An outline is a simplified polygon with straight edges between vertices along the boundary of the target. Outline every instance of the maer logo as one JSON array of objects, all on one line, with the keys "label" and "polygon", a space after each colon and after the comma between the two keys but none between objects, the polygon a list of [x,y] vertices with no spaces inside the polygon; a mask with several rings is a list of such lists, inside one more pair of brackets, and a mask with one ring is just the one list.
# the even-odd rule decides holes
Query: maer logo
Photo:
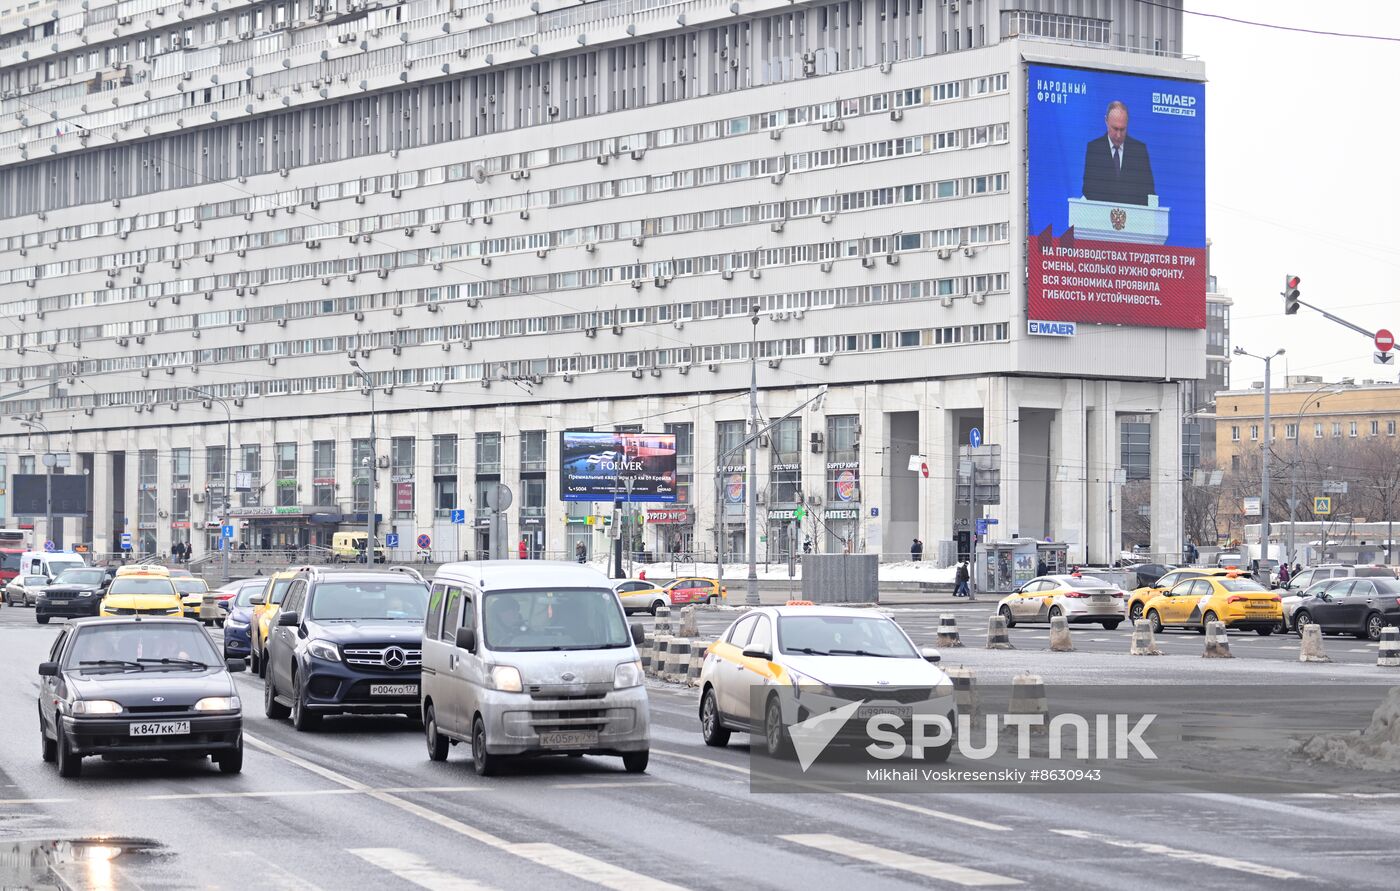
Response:
[{"label": "maer logo", "polygon": [[1028,333],[1031,335],[1072,337],[1077,334],[1077,324],[1072,322],[1057,322],[1028,320]]}]

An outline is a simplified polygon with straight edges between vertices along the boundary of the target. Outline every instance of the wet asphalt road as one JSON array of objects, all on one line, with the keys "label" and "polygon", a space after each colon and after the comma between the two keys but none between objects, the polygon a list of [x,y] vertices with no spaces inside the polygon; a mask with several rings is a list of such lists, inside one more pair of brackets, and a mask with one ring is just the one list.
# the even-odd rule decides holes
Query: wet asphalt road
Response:
[{"label": "wet asphalt road", "polygon": [[[1201,888],[1351,887],[1393,888],[1400,861],[1400,785],[1365,796],[1256,798],[1229,795],[921,794],[750,794],[745,736],[723,749],[706,748],[696,732],[696,691],[662,684],[651,688],[654,729],[651,768],[642,776],[626,775],[617,758],[537,759],[490,780],[477,778],[460,746],[445,764],[429,763],[419,731],[395,719],[329,719],[319,733],[299,734],[287,723],[262,717],[260,683],[240,674],[248,749],[243,774],[224,777],[210,764],[113,764],[89,760],[81,780],[64,781],[39,757],[35,671],[56,631],[33,623],[31,610],[0,609],[0,784],[0,886],[98,889],[375,888],[485,889],[492,888],[877,889],[1022,885],[1034,888],[1196,887]],[[1242,658],[1226,663],[1197,660],[1191,634],[1192,657],[1137,660],[1111,655],[963,650],[951,655],[987,674],[1037,668],[1051,682],[1112,670],[1210,676],[1285,672],[1282,662]],[[1287,676],[1342,683],[1354,674],[1374,681],[1374,668],[1336,664],[1307,676],[1288,666]],[[894,614],[911,625],[924,616]]]}]

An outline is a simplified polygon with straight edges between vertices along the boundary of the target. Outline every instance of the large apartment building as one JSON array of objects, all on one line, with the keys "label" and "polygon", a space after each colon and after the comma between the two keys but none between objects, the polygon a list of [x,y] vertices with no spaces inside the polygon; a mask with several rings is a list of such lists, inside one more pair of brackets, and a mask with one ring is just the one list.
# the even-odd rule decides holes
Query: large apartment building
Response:
[{"label": "large apartment building", "polygon": [[[0,513],[56,543],[116,551],[125,532],[144,553],[192,540],[197,554],[215,545],[227,491],[238,538],[255,547],[326,545],[335,530],[361,527],[373,505],[406,549],[424,532],[440,555],[488,548],[488,491],[510,485],[509,539],[551,556],[604,546],[603,505],[560,500],[560,433],[577,429],[673,432],[678,439],[678,502],[641,508],[646,550],[742,551],[746,512],[719,483],[737,472],[760,493],[763,548],[776,559],[810,538],[817,549],[895,553],[969,532],[968,508],[955,500],[960,448],[974,427],[1001,452],[995,534],[1066,540],[1078,562],[1117,556],[1118,417],[1149,418],[1154,551],[1179,550],[1181,386],[1204,376],[1203,329],[1080,323],[1075,337],[1033,336],[1027,301],[1029,106],[1032,64],[1203,82],[1203,63],[1183,54],[1180,3],[1127,0],[597,0],[412,0],[400,3],[312,0],[0,0],[0,351],[0,454],[9,475],[35,469],[44,450],[66,453],[91,482],[89,510],[62,521]],[[826,398],[766,436],[756,467],[724,454],[745,437],[752,359],[763,419],[779,418],[826,386]]]}]

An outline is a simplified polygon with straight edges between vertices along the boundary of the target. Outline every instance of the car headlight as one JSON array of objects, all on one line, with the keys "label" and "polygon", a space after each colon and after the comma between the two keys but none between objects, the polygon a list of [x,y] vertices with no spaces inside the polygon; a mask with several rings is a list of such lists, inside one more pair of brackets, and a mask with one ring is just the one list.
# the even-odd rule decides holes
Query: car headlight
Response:
[{"label": "car headlight", "polygon": [[313,657],[335,662],[341,661],[340,651],[337,645],[328,641],[317,639],[311,639],[307,645],[307,652]]},{"label": "car headlight", "polygon": [[615,667],[614,684],[614,689],[626,689],[641,686],[644,682],[644,675],[640,659],[627,662],[620,663]]},{"label": "car headlight", "polygon": [[77,715],[113,715],[122,713],[122,706],[115,701],[103,700],[74,700],[69,707],[70,714]]},{"label": "car headlight", "polygon": [[93,592],[87,591],[78,592],[78,597],[89,597],[93,596]]},{"label": "car headlight", "polygon": [[492,686],[498,691],[507,692],[521,692],[523,688],[522,678],[518,669],[512,666],[497,665],[491,669]]},{"label": "car headlight", "polygon": [[200,712],[236,711],[241,709],[241,700],[237,695],[230,696],[208,697],[202,699],[195,703],[194,710]]},{"label": "car headlight", "polygon": [[794,692],[794,697],[799,699],[804,692],[813,695],[835,696],[834,692],[831,687],[811,677],[789,669],[789,680]]},{"label": "car headlight", "polygon": [[929,699],[952,695],[954,692],[954,686],[951,680],[945,677],[932,687],[930,693]]},{"label": "car headlight", "polygon": [[239,621],[235,619],[230,618],[225,621],[225,629],[228,630],[242,631],[249,627],[248,623]]}]

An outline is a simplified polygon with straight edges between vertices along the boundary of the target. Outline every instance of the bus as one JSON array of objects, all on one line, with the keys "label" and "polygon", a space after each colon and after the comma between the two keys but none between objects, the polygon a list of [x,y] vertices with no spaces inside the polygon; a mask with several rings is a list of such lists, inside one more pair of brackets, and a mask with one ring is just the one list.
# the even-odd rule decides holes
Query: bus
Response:
[{"label": "bus", "polygon": [[0,548],[28,550],[29,534],[26,530],[14,528],[0,528]]}]

